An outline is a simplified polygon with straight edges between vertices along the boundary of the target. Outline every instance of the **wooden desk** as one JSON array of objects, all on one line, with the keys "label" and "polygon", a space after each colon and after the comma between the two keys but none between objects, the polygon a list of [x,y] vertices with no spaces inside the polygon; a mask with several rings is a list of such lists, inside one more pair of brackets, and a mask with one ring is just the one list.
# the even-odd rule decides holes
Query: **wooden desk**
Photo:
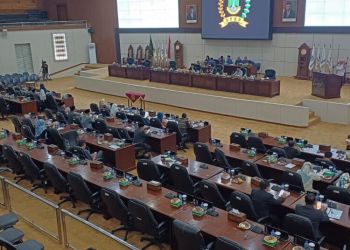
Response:
[{"label": "wooden desk", "polygon": [[[209,169],[205,169],[200,167],[203,163],[196,161],[188,159],[188,164],[185,166],[183,165],[191,176],[201,180],[203,179],[205,180],[210,178],[222,172],[224,170],[221,168],[216,166],[205,164],[208,168]],[[159,155],[153,158],[152,157],[152,161],[162,168],[169,169],[171,165],[170,165],[165,162],[161,160],[161,156]]]},{"label": "wooden desk", "polygon": [[238,78],[226,77],[218,76],[217,79],[217,90],[230,92],[239,93],[243,93],[244,87],[243,80]]},{"label": "wooden desk", "polygon": [[161,70],[150,70],[150,82],[166,83],[169,84],[170,82],[170,76],[169,71]]},{"label": "wooden desk", "polygon": [[35,113],[35,115],[38,111],[38,109],[37,102],[34,100],[30,100],[28,101],[24,100],[20,101],[17,99],[13,99],[7,98],[5,97],[6,102],[9,104],[10,112],[16,114],[22,114],[22,115],[30,113]]},{"label": "wooden desk", "polygon": [[195,143],[196,142],[200,142],[204,143],[209,142],[209,140],[211,137],[211,126],[209,123],[209,125],[201,127],[192,128],[188,128],[188,134],[191,142]]},{"label": "wooden desk", "polygon": [[214,75],[198,74],[192,74],[192,86],[194,87],[208,89],[212,90],[216,90],[217,89],[216,84],[216,78],[218,78]]},{"label": "wooden desk", "polygon": [[132,79],[141,80],[145,80],[149,79],[150,75],[150,70],[148,68],[142,67],[138,67],[134,68],[130,67],[127,67],[126,70],[126,77]]},{"label": "wooden desk", "polygon": [[246,94],[254,95],[259,96],[272,97],[280,94],[280,81],[278,80],[244,80],[244,88],[243,93]]},{"label": "wooden desk", "polygon": [[170,78],[170,83],[175,85],[188,86],[192,86],[191,78],[191,74],[190,74],[187,72],[169,72]]},{"label": "wooden desk", "polygon": [[62,102],[68,107],[74,106],[74,98],[72,97],[64,98],[64,99],[60,97],[55,97],[53,98],[57,101],[61,101]]},{"label": "wooden desk", "polygon": [[126,78],[127,76],[126,71],[126,67],[120,66],[122,65],[113,64],[111,65],[109,65],[108,68],[109,76],[118,77]]},{"label": "wooden desk", "polygon": [[248,66],[232,65],[224,65],[224,73],[228,73],[226,74],[231,75],[239,68],[246,70],[247,74],[247,76],[256,75],[257,73],[257,68],[253,66],[249,65]]}]

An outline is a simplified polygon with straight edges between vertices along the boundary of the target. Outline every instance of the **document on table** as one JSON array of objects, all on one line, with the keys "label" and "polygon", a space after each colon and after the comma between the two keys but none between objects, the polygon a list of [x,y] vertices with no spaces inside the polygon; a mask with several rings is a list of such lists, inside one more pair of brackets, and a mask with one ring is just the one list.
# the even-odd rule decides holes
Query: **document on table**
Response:
[{"label": "document on table", "polygon": [[287,163],[289,164],[285,165],[286,168],[291,169],[295,167],[296,165],[291,163]]},{"label": "document on table", "polygon": [[119,149],[120,147],[114,144],[112,144],[108,146],[110,147],[108,148],[115,149]]},{"label": "document on table", "polygon": [[341,218],[343,211],[337,209],[331,208],[327,208],[327,210],[326,211],[329,218],[335,219],[339,220]]}]

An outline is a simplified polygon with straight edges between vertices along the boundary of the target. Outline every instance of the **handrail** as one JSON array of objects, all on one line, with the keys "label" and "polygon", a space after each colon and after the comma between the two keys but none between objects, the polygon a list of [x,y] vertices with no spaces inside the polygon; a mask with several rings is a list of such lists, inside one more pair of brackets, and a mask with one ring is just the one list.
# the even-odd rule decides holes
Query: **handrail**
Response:
[{"label": "handrail", "polygon": [[52,76],[63,72],[70,69],[77,67],[81,65],[87,64],[89,63],[83,62],[85,63],[81,63],[68,67],[53,73],[50,73],[50,76]]},{"label": "handrail", "polygon": [[32,26],[41,26],[58,25],[56,24],[63,25],[73,25],[82,24],[86,26],[87,29],[88,27],[88,22],[85,20],[78,20],[74,21],[51,21],[33,22],[23,22],[5,23],[0,23],[0,27],[3,29],[7,27],[15,27]]}]

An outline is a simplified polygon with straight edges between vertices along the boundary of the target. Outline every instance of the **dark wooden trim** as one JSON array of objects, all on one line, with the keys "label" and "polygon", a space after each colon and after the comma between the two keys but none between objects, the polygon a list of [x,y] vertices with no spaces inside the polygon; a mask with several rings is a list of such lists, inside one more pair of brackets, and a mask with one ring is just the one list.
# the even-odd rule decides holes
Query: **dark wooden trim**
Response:
[{"label": "dark wooden trim", "polygon": [[129,29],[123,28],[119,28],[118,31],[120,33],[201,33],[201,28],[133,28]]},{"label": "dark wooden trim", "polygon": [[117,63],[121,63],[121,54],[120,39],[120,35],[119,30],[117,27],[115,30],[115,41],[116,53],[116,57]]},{"label": "dark wooden trim", "polygon": [[350,26],[342,27],[308,27],[305,26],[301,27],[274,27],[273,29],[273,33],[314,33],[333,34],[350,34]]}]

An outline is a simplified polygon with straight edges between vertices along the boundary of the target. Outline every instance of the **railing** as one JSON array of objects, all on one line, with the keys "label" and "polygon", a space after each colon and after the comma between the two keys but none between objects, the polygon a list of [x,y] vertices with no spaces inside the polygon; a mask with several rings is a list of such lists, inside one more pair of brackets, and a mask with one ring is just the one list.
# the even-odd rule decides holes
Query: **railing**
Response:
[{"label": "railing", "polygon": [[86,20],[78,20],[76,21],[53,21],[33,22],[24,22],[4,23],[0,23],[0,28],[4,29],[11,28],[22,28],[32,26],[48,26],[48,27],[56,25],[75,26],[80,25],[85,26],[83,27],[88,28],[88,24]]},{"label": "railing", "polygon": [[[17,214],[23,220],[38,230],[52,238],[59,243],[64,244],[67,248],[74,249],[86,249],[93,246],[97,249],[103,249],[140,250],[127,242],[108,232],[94,224],[83,219],[66,210],[62,209],[57,205],[11,181],[1,176],[0,177],[0,205]],[[93,233],[94,237],[88,237],[92,235]]]}]

